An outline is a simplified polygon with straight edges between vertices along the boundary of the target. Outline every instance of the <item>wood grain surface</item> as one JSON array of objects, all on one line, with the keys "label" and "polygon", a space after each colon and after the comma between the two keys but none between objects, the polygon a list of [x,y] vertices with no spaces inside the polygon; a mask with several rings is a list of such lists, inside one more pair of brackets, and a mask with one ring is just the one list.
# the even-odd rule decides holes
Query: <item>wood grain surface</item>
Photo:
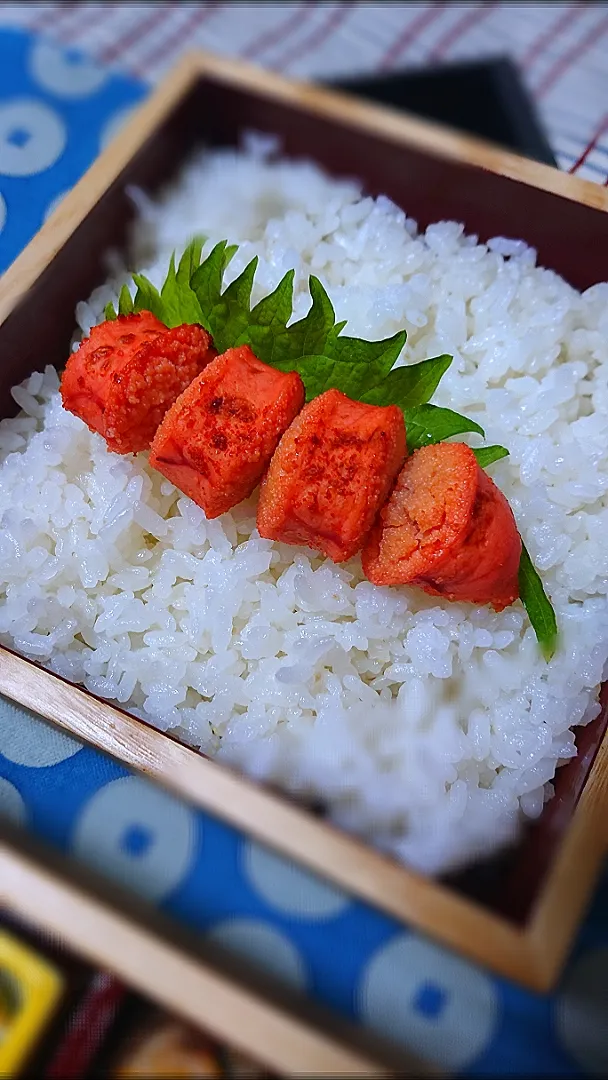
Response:
[{"label": "wood grain surface", "polygon": [[[77,955],[109,971],[150,1000],[281,1075],[386,1077],[393,1074],[386,1066],[289,1013],[283,1011],[204,962],[199,956],[191,956],[81,886],[65,879],[0,839],[0,905],[52,936]],[[398,1075],[411,1075],[404,1065]],[[417,1063],[415,1075],[421,1075]]]}]

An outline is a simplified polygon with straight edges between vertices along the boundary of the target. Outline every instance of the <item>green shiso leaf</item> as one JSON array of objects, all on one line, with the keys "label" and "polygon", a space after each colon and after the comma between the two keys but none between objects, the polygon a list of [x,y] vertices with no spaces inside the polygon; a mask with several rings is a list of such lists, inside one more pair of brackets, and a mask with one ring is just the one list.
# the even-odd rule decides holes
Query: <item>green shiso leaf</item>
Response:
[{"label": "green shiso leaf", "polygon": [[[324,352],[335,363],[335,385],[350,397],[372,403],[384,404],[401,404],[390,397],[389,391],[383,392],[384,384],[406,341],[406,331],[401,331],[386,339],[371,341],[339,335],[330,335]],[[377,391],[377,402],[372,402],[367,396]],[[345,324],[338,324],[340,329]]]},{"label": "green shiso leaf", "polygon": [[119,296],[118,314],[124,316],[132,314],[134,309],[133,299],[132,298],[129,290],[126,284],[123,284]]},{"label": "green shiso leaf", "polygon": [[[356,396],[362,400],[368,401],[368,396],[377,390],[382,397],[382,389],[395,363],[402,351],[407,338],[406,331],[402,330],[388,338],[374,341],[368,341],[344,335],[330,333],[324,352],[343,366],[352,367],[358,371]],[[339,324],[341,330],[344,324]]]},{"label": "green shiso leaf", "polygon": [[[381,341],[370,341],[341,334],[346,322],[336,322],[333,305],[321,281],[312,274],[308,280],[312,304],[304,318],[290,324],[293,313],[294,270],[287,271],[274,290],[251,308],[251,298],[258,261],[256,256],[226,288],[222,288],[225,270],[238,248],[224,240],[216,244],[206,258],[201,261],[204,237],[196,237],[186,248],[176,269],[174,254],[170,261],[167,276],[160,292],[143,274],[132,275],[137,290],[133,300],[126,285],[120,290],[119,314],[149,310],[168,327],[197,322],[211,333],[218,352],[247,343],[260,360],[283,371],[298,371],[305,385],[307,401],[334,387],[348,396],[377,406],[398,405],[404,412],[409,452],[469,431],[484,436],[483,428],[475,421],[450,410],[429,403],[453,358],[445,354],[414,364],[395,367],[406,341],[405,329]],[[519,569],[520,594],[544,655],[549,660],[557,645],[556,615],[524,546]],[[473,449],[482,469],[508,455],[507,448],[495,445]],[[117,317],[112,304],[107,305],[104,314],[108,321]]]},{"label": "green shiso leaf", "polygon": [[175,255],[172,254],[166,279],[162,286],[160,296],[163,309],[163,320],[169,328],[179,325],[184,321],[179,319],[180,299],[181,291],[177,284],[175,261]]},{"label": "green shiso leaf", "polygon": [[335,323],[335,313],[330,299],[322,284],[316,276],[310,274],[309,285],[312,302],[311,306],[304,318],[285,328],[286,332],[280,336],[274,350],[273,363],[290,361],[296,361],[304,356],[320,354],[324,356],[326,343]]},{"label": "green shiso leaf", "polygon": [[383,405],[390,402],[398,405],[403,409],[410,409],[429,402],[440,381],[452,362],[452,356],[442,355],[416,364],[390,369],[381,382],[362,395],[362,400],[369,403]]},{"label": "green shiso leaf", "polygon": [[143,311],[150,311],[162,322],[164,322],[164,309],[163,302],[159,293],[155,286],[142,274],[133,274],[133,280],[137,287],[134,303],[134,309],[136,312]]},{"label": "green shiso leaf", "polygon": [[200,264],[200,259],[204,238],[196,237],[185,249],[177,269],[175,267],[175,255],[171,257],[168,274],[160,293],[163,310],[162,320],[169,328],[188,323],[206,324],[202,309],[196,294],[190,285],[191,278]]},{"label": "green shiso leaf", "polygon": [[211,312],[220,299],[223,276],[227,263],[227,254],[228,248],[227,241],[222,241],[216,244],[208,256],[193,273],[190,280],[190,285],[197,298],[206,328],[210,330],[209,319]]},{"label": "green shiso leaf", "polygon": [[309,354],[287,361],[273,362],[272,366],[283,371],[297,371],[302,379],[306,392],[306,400],[309,401],[332,388],[338,389],[352,398],[356,398],[357,394],[353,392],[352,387],[356,381],[358,373],[351,371],[344,371],[340,362],[331,357],[321,354]]},{"label": "green shiso leaf", "polygon": [[206,238],[202,236],[196,236],[185,249],[180,260],[177,272],[177,283],[180,288],[184,288],[190,289],[190,282],[193,274],[200,264],[201,260],[202,249]]},{"label": "green shiso leaf", "polygon": [[238,345],[249,344],[257,357],[268,364],[273,363],[276,348],[278,352],[280,338],[287,333],[287,323],[291,317],[293,309],[293,287],[295,271],[290,269],[284,276],[274,290],[259,301],[248,314],[247,325],[233,344]]},{"label": "green shiso leaf", "polygon": [[546,594],[540,577],[523,542],[519,570],[519,584],[520,598],[526,610],[543,654],[548,663],[554,654],[557,646],[558,634],[557,622],[554,610]]},{"label": "green shiso leaf", "polygon": [[404,410],[408,449],[410,453],[421,447],[439,442],[461,433],[468,432],[474,432],[484,436],[484,431],[478,423],[451,410],[432,405],[427,402],[413,408]]},{"label": "green shiso leaf", "polygon": [[257,255],[219,296],[208,315],[208,322],[216,349],[221,353],[234,346],[248,326],[250,314],[250,302],[255,272],[258,264]]},{"label": "green shiso leaf", "polygon": [[281,370],[299,370],[304,357],[325,356],[327,343],[336,326],[333,305],[320,281],[311,274],[309,281],[312,304],[305,317],[288,326],[293,310],[293,290],[294,272],[289,270],[272,293],[261,301],[250,311],[247,304],[246,323],[239,336],[239,344],[250,344],[257,356],[264,362]]},{"label": "green shiso leaf", "polygon": [[509,455],[509,452],[506,448],[499,445],[493,445],[474,449],[473,451],[481,468],[485,468],[489,465]]}]

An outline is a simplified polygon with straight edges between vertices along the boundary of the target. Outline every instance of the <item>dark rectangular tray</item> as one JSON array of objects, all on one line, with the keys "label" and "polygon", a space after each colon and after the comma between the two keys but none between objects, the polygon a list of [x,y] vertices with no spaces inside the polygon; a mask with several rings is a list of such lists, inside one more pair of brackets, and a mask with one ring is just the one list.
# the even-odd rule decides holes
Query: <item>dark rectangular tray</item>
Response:
[{"label": "dark rectangular tray", "polygon": [[518,68],[508,56],[481,61],[438,65],[427,68],[327,81],[326,85],[384,105],[391,106],[481,137],[540,162],[555,166],[557,162],[538,118],[535,106],[524,84]]}]

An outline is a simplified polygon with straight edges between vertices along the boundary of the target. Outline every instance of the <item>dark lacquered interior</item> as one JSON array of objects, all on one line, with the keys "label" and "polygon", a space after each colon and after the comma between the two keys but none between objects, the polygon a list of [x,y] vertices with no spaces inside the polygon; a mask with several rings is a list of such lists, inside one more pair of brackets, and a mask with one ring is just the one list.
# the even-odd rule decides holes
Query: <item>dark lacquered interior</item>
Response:
[{"label": "dark lacquered interior", "polygon": [[[234,144],[243,128],[279,134],[287,154],[312,157],[334,174],[361,177],[370,195],[386,194],[423,225],[443,218],[464,221],[467,229],[485,239],[495,235],[521,237],[538,249],[540,263],[556,270],[580,290],[608,277],[608,214],[471,166],[450,162],[272,100],[204,78],[148,141],[50,263],[28,296],[0,326],[0,416],[15,412],[9,388],[45,363],[63,366],[74,329],[74,308],[105,278],[104,251],[124,244],[134,209],[124,190],[132,183],[153,191],[170,178],[197,143]],[[555,853],[567,827],[608,724],[608,699],[604,694],[602,715],[577,734],[578,757],[557,771],[554,797],[517,847],[502,856],[449,879],[453,888],[518,922],[525,921],[537,899]]]}]

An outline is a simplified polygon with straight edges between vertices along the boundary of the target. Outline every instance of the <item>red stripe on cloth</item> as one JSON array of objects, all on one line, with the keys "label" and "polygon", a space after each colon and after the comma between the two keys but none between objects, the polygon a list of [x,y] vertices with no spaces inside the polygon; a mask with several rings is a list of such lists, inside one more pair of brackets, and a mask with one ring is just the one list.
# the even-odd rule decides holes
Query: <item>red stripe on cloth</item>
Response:
[{"label": "red stripe on cloth", "polygon": [[568,50],[553,64],[536,90],[536,95],[541,96],[547,93],[564,75],[572,65],[581,59],[587,51],[595,45],[608,30],[608,16],[598,24],[592,27],[583,38]]},{"label": "red stripe on cloth", "polygon": [[583,13],[588,4],[584,3],[568,4],[566,10],[562,11],[558,19],[541,33],[532,43],[520,61],[520,66],[524,69],[529,69],[534,62],[543,54],[562,32],[573,24]]},{"label": "red stripe on cloth", "polygon": [[446,3],[440,3],[432,6],[425,11],[421,12],[419,16],[406,26],[393,42],[380,61],[378,67],[384,69],[390,67],[419,36],[423,31],[443,14],[446,8]]},{"label": "red stripe on cloth", "polygon": [[258,35],[240,54],[242,58],[251,59],[258,56],[271,47],[281,43],[290,35],[293,29],[297,29],[305,20],[308,11],[318,6],[317,0],[313,0],[298,5],[295,11],[292,11],[288,18],[277,26]]},{"label": "red stripe on cloth", "polygon": [[53,30],[53,37],[60,27],[62,36],[61,45],[67,49],[80,39],[84,33],[95,27],[102,19],[107,18],[107,8],[102,4],[98,4],[97,9],[91,12],[89,3],[67,3],[56,5],[53,11],[53,18],[44,23],[42,19],[29,23],[28,31],[35,33]]},{"label": "red stripe on cloth", "polygon": [[107,8],[102,5],[100,10],[91,15],[89,3],[75,3],[67,2],[49,6],[39,19],[33,19],[26,28],[33,33],[41,33],[48,30],[55,32],[60,26],[63,37],[61,44],[68,49],[72,43],[74,32],[76,26],[76,37],[82,33],[81,26],[83,20],[88,25],[96,25],[102,16],[107,17]]},{"label": "red stripe on cloth", "polygon": [[140,45],[147,36],[172,13],[172,6],[168,4],[157,4],[147,19],[141,20],[137,19],[131,29],[120,38],[109,45],[99,54],[98,61],[109,64],[113,63],[127,52],[130,48],[136,44]]},{"label": "red stripe on cloth", "polygon": [[81,4],[77,14],[80,16],[75,23],[70,24],[68,28],[63,31],[66,36],[67,46],[68,48],[91,30],[95,28],[100,22],[107,18],[107,10],[104,5],[99,5],[96,11],[92,13],[88,8],[88,4]]},{"label": "red stripe on cloth", "polygon": [[603,118],[592,138],[581,154],[568,171],[572,173],[576,172],[584,163],[587,159],[590,153],[594,150],[602,136],[608,129],[608,113]]},{"label": "red stripe on cloth", "polygon": [[453,25],[439,41],[430,53],[429,60],[432,62],[440,59],[458,39],[489,15],[492,9],[497,6],[496,0],[491,2],[483,3],[468,11],[458,22]]},{"label": "red stripe on cloth", "polygon": [[[351,1],[340,4],[330,15],[324,24],[318,27],[302,42],[295,46],[277,63],[271,64],[276,71],[282,71],[294,60],[300,59],[304,55],[322,43],[326,43],[332,36],[349,15],[354,3]],[[307,5],[309,14],[311,5]]]},{"label": "red stripe on cloth", "polygon": [[46,1080],[74,1080],[90,1074],[90,1070],[110,1031],[117,1018],[119,1009],[124,1004],[128,990],[113,977],[104,973],[94,975],[89,985],[67,1019],[59,1044],[54,1050],[50,1062],[41,1067],[40,1075]]},{"label": "red stripe on cloth", "polygon": [[61,21],[73,12],[76,5],[66,2],[45,6],[44,10],[36,14],[27,27],[30,32],[40,32]]},{"label": "red stripe on cloth", "polygon": [[138,60],[137,65],[130,64],[130,69],[141,78],[148,78],[146,68],[151,68],[163,61],[177,48],[183,44],[191,44],[189,37],[212,16],[217,14],[224,5],[217,3],[210,3],[202,6],[196,6],[191,10],[185,23],[177,28],[172,34],[165,38],[146,55]]}]

